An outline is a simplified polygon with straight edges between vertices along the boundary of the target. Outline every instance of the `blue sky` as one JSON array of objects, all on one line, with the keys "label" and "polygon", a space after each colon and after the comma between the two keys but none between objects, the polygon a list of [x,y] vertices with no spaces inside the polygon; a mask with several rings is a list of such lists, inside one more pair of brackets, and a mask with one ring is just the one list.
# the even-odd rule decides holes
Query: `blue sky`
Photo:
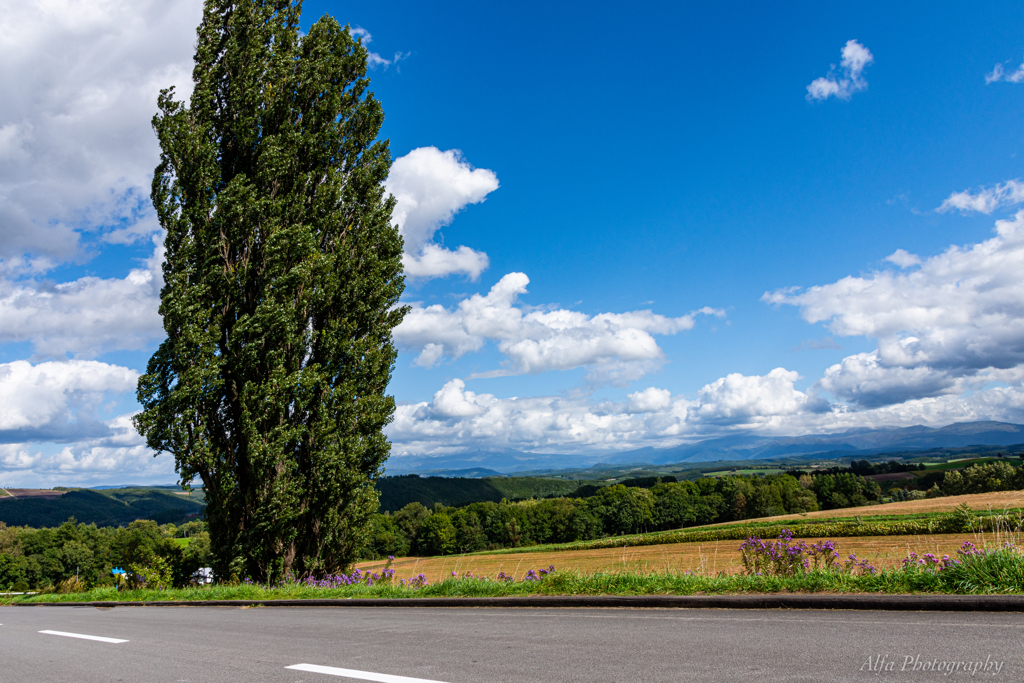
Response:
[{"label": "blue sky", "polygon": [[[484,290],[508,271],[530,275],[530,304],[562,303],[590,313],[650,307],[665,315],[680,315],[704,305],[729,309],[728,323],[661,340],[672,361],[661,376],[686,392],[730,372],[759,373],[781,364],[796,368],[811,382],[844,352],[790,353],[803,340],[825,336],[790,310],[775,310],[759,301],[766,289],[822,283],[877,267],[897,248],[931,255],[952,244],[981,241],[991,234],[992,220],[933,212],[951,192],[1019,176],[1020,88],[983,82],[994,63],[1024,55],[1023,10],[1013,3],[974,14],[917,6],[894,11],[889,3],[851,13],[841,5],[828,14],[808,3],[770,9],[759,4],[693,9],[670,3],[642,6],[624,13],[619,5],[530,6],[494,13],[409,5],[309,3],[307,18],[327,12],[373,31],[372,47],[384,54],[411,53],[374,82],[388,111],[386,130],[396,156],[423,145],[461,149],[469,163],[494,170],[502,185],[481,205],[468,208],[443,230],[445,241],[485,251],[492,261],[478,288],[449,279],[410,288],[410,295],[442,301],[453,292]],[[876,55],[866,72],[870,87],[847,101],[806,102],[806,85],[840,61],[840,47],[856,38]],[[426,399],[435,391],[433,374],[398,372],[395,386],[412,401]],[[519,378],[515,387],[556,391],[567,379],[558,374]],[[466,367],[450,366],[454,376],[487,362],[474,357]],[[867,340],[843,340],[844,350],[867,348]]]},{"label": "blue sky", "polygon": [[[407,301],[417,308],[396,337],[402,350],[391,389],[401,404],[390,434],[396,457],[485,449],[588,453],[660,446],[736,432],[788,434],[882,425],[939,424],[974,419],[1024,420],[1024,194],[1020,161],[1024,83],[1024,9],[1017,3],[871,5],[825,7],[810,3],[688,6],[677,3],[530,5],[306,2],[305,25],[328,13],[357,30],[376,57],[369,76],[387,115],[384,131],[397,161],[390,180],[409,247]],[[22,29],[5,40],[4,102],[0,104],[0,399],[0,485],[174,480],[169,457],[153,458],[126,422],[136,405],[133,380],[161,339],[154,298],[159,289],[159,232],[146,198],[157,151],[149,125],[157,88],[174,83],[186,88],[199,2],[93,0],[61,13],[55,0],[28,7],[8,1],[4,20]]]}]

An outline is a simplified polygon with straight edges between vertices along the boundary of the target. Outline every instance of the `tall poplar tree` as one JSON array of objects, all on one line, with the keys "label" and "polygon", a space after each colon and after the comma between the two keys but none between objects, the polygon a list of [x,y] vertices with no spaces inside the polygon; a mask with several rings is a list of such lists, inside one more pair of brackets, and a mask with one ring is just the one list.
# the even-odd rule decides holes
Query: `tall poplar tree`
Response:
[{"label": "tall poplar tree", "polygon": [[385,392],[397,357],[391,334],[406,312],[398,303],[404,285],[401,262],[402,240],[391,219],[394,200],[382,189],[391,164],[388,142],[377,140],[384,112],[368,88],[366,49],[330,16],[321,19],[303,36],[298,26],[302,0],[207,0],[198,34],[191,102],[176,101],[173,89],[162,91],[153,123],[162,151],[150,195],[167,237],[160,310],[167,335],[139,381],[138,397],[144,409],[134,421],[152,449],[173,454],[183,486],[201,479],[208,505],[206,513],[218,574],[263,580],[335,571],[351,563],[363,539],[367,518],[378,506],[374,484],[391,447],[381,430],[393,419],[394,399]]}]

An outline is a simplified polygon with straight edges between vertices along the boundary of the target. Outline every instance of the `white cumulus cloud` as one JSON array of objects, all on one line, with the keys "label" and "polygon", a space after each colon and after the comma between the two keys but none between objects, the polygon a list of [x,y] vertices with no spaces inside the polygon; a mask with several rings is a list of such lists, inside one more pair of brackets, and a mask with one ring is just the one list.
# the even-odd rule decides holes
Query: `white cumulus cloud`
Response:
[{"label": "white cumulus cloud", "polygon": [[852,97],[853,93],[867,89],[868,85],[863,73],[865,68],[875,60],[870,51],[856,40],[849,40],[842,49],[842,59],[840,65],[840,74],[836,75],[836,67],[832,64],[828,76],[817,78],[808,85],[806,97],[808,101],[822,101],[834,96],[839,99],[848,100]]},{"label": "white cumulus cloud", "polygon": [[[630,394],[624,403],[594,402],[584,397],[545,396],[503,398],[467,390],[464,380],[454,379],[445,384],[430,401],[397,406],[394,423],[387,428],[395,456],[443,454],[475,449],[560,453],[618,452],[645,447],[663,448],[726,435],[756,433],[775,436],[838,432],[850,429],[922,425],[937,427],[960,421],[998,420],[1018,423],[1024,421],[1024,389],[1018,376],[1011,386],[995,387],[966,393],[946,393],[885,405],[855,405],[827,402],[812,392],[795,389],[798,373],[781,367],[761,376],[728,375],[703,387],[692,400],[654,387]],[[870,359],[855,357],[855,361],[870,366]],[[871,391],[861,391],[858,396],[867,396]]]},{"label": "white cumulus cloud", "polygon": [[395,341],[405,350],[419,351],[418,364],[428,368],[444,357],[457,358],[480,349],[489,341],[496,342],[499,350],[507,359],[503,368],[483,375],[529,374],[591,366],[591,380],[627,383],[660,366],[664,354],[652,335],[669,335],[692,328],[698,314],[724,316],[724,311],[707,308],[674,319],[647,310],[622,313],[604,313],[592,316],[568,309],[526,310],[516,304],[518,296],[526,292],[529,279],[523,272],[506,274],[486,295],[475,294],[463,300],[453,309],[438,305],[426,306],[416,303],[400,326],[395,329]]},{"label": "white cumulus cloud", "polygon": [[169,483],[177,479],[172,455],[163,454],[158,457],[146,446],[144,440],[135,430],[130,415],[123,415],[105,423],[106,434],[97,438],[84,439],[64,446],[55,451],[36,444],[28,443],[0,444],[0,485],[35,487],[59,484],[68,485]]},{"label": "white cumulus cloud", "polygon": [[795,389],[794,384],[800,377],[798,373],[779,367],[763,376],[747,376],[737,373],[732,373],[702,388],[698,393],[698,403],[690,409],[691,416],[703,423],[731,425],[741,424],[747,427],[764,426],[765,421],[778,421],[787,416],[802,412],[811,399],[808,395]]},{"label": "white cumulus cloud", "polygon": [[0,89],[4,94],[0,101],[0,259],[16,259],[27,253],[62,260],[76,257],[80,252],[80,228],[101,233],[110,241],[132,241],[158,230],[148,199],[149,180],[158,158],[158,146],[150,126],[159,89],[177,84],[181,96],[191,90],[191,58],[202,7],[201,0],[79,0],[39,0],[35,2],[0,0],[4,20],[0,32]]},{"label": "white cumulus cloud", "polygon": [[827,371],[820,385],[845,399],[868,406],[897,403],[911,399],[964,391],[965,381],[975,387],[986,380],[1003,381],[1024,366],[1024,212],[1019,212],[1013,219],[996,221],[996,236],[984,242],[963,247],[952,246],[943,253],[922,260],[917,270],[880,271],[802,290],[784,289],[764,294],[764,302],[799,306],[803,318],[810,323],[824,322],[833,334],[844,336],[864,336],[878,340],[876,352],[850,357]]},{"label": "white cumulus cloud", "polygon": [[512,449],[565,452],[599,450],[617,451],[653,445],[666,446],[701,437],[721,435],[753,429],[774,430],[797,427],[805,417],[815,421],[830,409],[826,403],[794,388],[799,374],[780,367],[763,376],[730,375],[703,387],[693,401],[653,386],[629,395],[626,403],[595,403],[586,398],[554,396],[503,398],[467,390],[464,380],[450,380],[428,402],[398,406],[395,421],[387,430],[398,455],[440,453],[456,448]]},{"label": "white cumulus cloud", "polygon": [[457,150],[442,151],[434,147],[423,147],[414,150],[394,161],[385,187],[397,199],[393,216],[401,231],[405,242],[404,266],[408,274],[415,277],[434,277],[462,273],[475,280],[489,265],[488,255],[463,246],[453,251],[433,242],[435,233],[453,220],[454,216],[467,206],[482,202],[499,186],[496,174],[488,169],[473,168]]},{"label": "white cumulus cloud", "polygon": [[142,348],[148,343],[163,336],[162,320],[158,312],[162,276],[161,265],[164,249],[158,241],[153,254],[144,267],[131,270],[125,278],[104,279],[90,276],[59,284],[33,280],[0,280],[0,342],[31,342],[37,357],[63,358],[69,353],[78,358],[94,357],[105,351]]},{"label": "white cumulus cloud", "polygon": [[127,368],[94,361],[45,362],[33,365],[25,360],[0,364],[0,442],[7,443],[26,441],[74,441],[105,434],[108,430],[94,420],[93,416],[103,401],[112,396],[134,390],[138,377],[136,372]]},{"label": "white cumulus cloud", "polygon": [[672,402],[671,397],[671,391],[654,387],[650,387],[641,391],[635,392],[628,395],[629,402],[626,407],[626,412],[631,413],[646,413],[659,412],[670,407]]}]

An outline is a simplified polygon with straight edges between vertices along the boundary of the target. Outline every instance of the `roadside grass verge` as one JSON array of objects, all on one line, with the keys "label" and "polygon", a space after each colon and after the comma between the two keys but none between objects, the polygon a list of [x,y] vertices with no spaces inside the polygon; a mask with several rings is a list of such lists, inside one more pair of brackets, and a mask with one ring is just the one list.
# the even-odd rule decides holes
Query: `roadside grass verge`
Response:
[{"label": "roadside grass verge", "polygon": [[791,575],[704,575],[695,573],[663,572],[646,573],[628,572],[587,574],[553,571],[545,576],[515,580],[501,580],[487,577],[453,576],[440,582],[413,587],[382,581],[370,586],[364,583],[331,588],[312,587],[300,582],[274,587],[245,584],[161,590],[121,590],[102,588],[84,593],[46,594],[2,598],[3,604],[52,602],[219,600],[272,600],[340,598],[489,597],[538,595],[695,595],[804,593],[963,594],[1024,594],[1024,556],[1014,548],[1003,548],[960,557],[959,561],[941,569],[909,562],[904,567],[872,573],[844,570],[840,568],[799,571]]}]

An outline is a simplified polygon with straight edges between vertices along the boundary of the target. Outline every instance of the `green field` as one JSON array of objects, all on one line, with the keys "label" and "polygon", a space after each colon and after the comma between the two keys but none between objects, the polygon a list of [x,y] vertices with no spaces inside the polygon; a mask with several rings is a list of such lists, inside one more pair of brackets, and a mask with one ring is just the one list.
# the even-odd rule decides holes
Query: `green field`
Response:
[{"label": "green field", "polygon": [[703,473],[703,477],[735,476],[770,475],[784,473],[786,470],[775,468],[748,468],[746,469],[724,470],[712,472],[707,472]]},{"label": "green field", "polygon": [[942,463],[926,464],[926,469],[923,471],[912,472],[917,476],[923,476],[930,472],[941,471],[947,471],[966,468],[973,465],[984,464],[1001,461],[1008,462],[1016,466],[1019,462],[1019,459],[984,457],[982,458],[967,458],[950,460]]}]

